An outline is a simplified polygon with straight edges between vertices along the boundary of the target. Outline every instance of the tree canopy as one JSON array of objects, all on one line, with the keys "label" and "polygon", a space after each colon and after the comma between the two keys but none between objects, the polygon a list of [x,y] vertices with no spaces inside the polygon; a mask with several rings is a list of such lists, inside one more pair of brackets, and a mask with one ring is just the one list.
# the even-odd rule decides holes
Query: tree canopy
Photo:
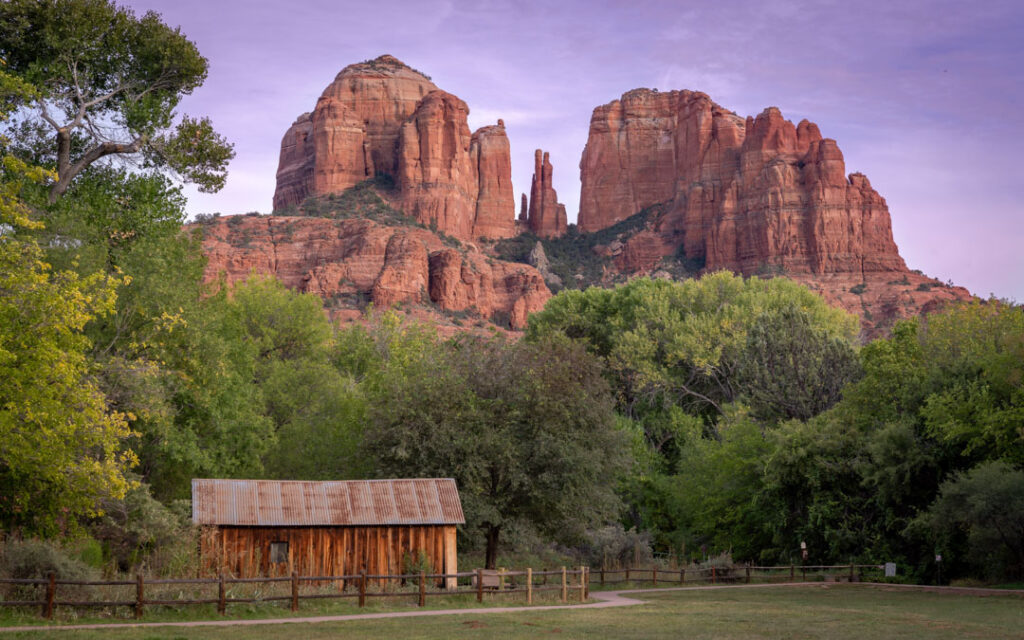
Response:
[{"label": "tree canopy", "polygon": [[207,74],[207,61],[179,30],[168,27],[154,11],[138,17],[131,11],[106,0],[12,0],[0,4],[0,53],[9,73],[31,84],[37,91],[22,97],[23,115],[18,124],[19,144],[43,155],[35,160],[54,167],[57,175],[48,192],[52,203],[67,191],[75,177],[105,157],[129,157],[144,165],[169,169],[185,180],[197,184],[202,191],[216,191],[224,185],[227,163],[233,156],[232,148],[214,129],[208,118],[176,117],[175,109],[182,98],[203,83]]},{"label": "tree canopy", "polygon": [[383,382],[387,401],[371,406],[367,445],[377,460],[379,473],[405,476],[454,477],[459,485],[469,530],[478,529],[486,535],[486,566],[495,567],[500,534],[512,527],[521,525],[562,540],[578,539],[586,528],[614,517],[618,503],[611,480],[624,468],[628,450],[624,435],[616,427],[611,399],[598,362],[579,346],[555,339],[533,343],[467,338],[417,361],[410,370]]}]

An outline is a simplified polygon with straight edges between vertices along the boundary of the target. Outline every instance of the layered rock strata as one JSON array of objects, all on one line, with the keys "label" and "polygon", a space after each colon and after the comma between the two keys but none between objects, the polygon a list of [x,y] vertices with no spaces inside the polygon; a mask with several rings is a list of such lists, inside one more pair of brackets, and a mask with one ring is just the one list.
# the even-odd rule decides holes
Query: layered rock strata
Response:
[{"label": "layered rock strata", "polygon": [[472,248],[452,246],[436,234],[422,228],[385,226],[370,220],[275,216],[237,216],[203,224],[203,249],[208,259],[205,275],[206,282],[216,282],[222,275],[229,285],[254,273],[274,276],[291,289],[319,295],[333,312],[341,312],[371,301],[378,309],[401,303],[419,305],[429,311],[470,312],[488,320],[499,316],[512,329],[524,329],[528,315],[542,308],[551,295],[539,272],[531,266],[495,260]]},{"label": "layered rock strata", "polygon": [[602,230],[647,208],[660,205],[645,229],[622,241],[613,253],[618,269],[631,273],[653,270],[667,255],[681,257],[708,270],[726,269],[747,275],[781,273],[805,283],[865,319],[866,325],[874,326],[876,314],[912,315],[938,298],[959,299],[970,297],[966,289],[935,287],[935,281],[908,270],[894,243],[887,204],[862,173],[846,174],[844,158],[835,141],[822,136],[817,126],[805,120],[794,126],[773,106],[755,117],[742,118],[714,103],[705,93],[687,91],[660,92],[639,88],[593,111],[588,141],[581,158],[581,206],[578,221],[581,232]]},{"label": "layered rock strata", "polygon": [[428,78],[389,55],[344,68],[322,94],[313,111],[299,117],[283,136],[274,202],[275,211],[295,206],[310,196],[339,193],[367,179],[390,175],[396,183],[395,205],[421,222],[463,240],[485,237],[500,238],[515,235],[515,205],[511,182],[510,148],[502,121],[471,134],[466,121],[470,110],[462,100],[437,88]]},{"label": "layered rock strata", "polygon": [[565,206],[557,201],[557,194],[552,185],[553,168],[548,153],[538,148],[535,152],[535,168],[532,180],[528,212],[526,222],[530,231],[539,236],[546,237],[557,237],[565,234],[567,227],[567,216]]}]

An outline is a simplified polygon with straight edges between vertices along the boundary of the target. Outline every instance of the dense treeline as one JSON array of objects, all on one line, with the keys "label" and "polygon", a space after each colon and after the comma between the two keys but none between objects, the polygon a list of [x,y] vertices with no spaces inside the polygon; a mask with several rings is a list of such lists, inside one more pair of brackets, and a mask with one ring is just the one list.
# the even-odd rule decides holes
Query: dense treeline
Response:
[{"label": "dense treeline", "polygon": [[[318,298],[290,291],[273,279],[254,277],[229,289],[223,282],[204,283],[199,230],[185,231],[181,178],[216,189],[232,151],[205,120],[175,119],[174,105],[205,78],[206,62],[187,39],[150,14],[140,18],[103,0],[4,3],[0,11],[2,115],[0,198],[0,527],[7,540],[36,537],[74,540],[91,562],[126,570],[141,564],[171,572],[188,561],[169,551],[185,539],[191,477],[330,479],[431,476],[456,477],[467,514],[462,547],[479,549],[492,567],[500,549],[535,540],[607,552],[612,538],[650,541],[655,549],[685,557],[729,551],[738,561],[799,562],[799,542],[807,542],[811,562],[898,561],[921,579],[932,579],[936,552],[946,559],[942,576],[1021,577],[1024,559],[1024,309],[997,301],[977,302],[897,324],[890,338],[859,346],[856,320],[794,282],[714,273],[680,283],[640,278],[617,288],[562,292],[531,320],[524,339],[466,335],[442,341],[431,328],[372,311],[365,325],[341,330],[331,324]],[[104,25],[105,48],[91,46],[89,26]],[[24,37],[33,21],[42,23],[37,41]],[[112,149],[111,136],[138,143]]]}]

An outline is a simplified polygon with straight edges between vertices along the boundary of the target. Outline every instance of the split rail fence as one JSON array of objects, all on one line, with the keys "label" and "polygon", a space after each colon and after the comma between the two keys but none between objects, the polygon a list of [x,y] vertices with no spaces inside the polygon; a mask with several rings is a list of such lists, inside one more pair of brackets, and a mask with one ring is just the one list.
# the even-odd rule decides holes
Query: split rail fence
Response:
[{"label": "split rail fence", "polygon": [[[216,578],[174,579],[147,579],[139,574],[134,581],[81,581],[59,580],[51,573],[47,579],[0,579],[0,585],[14,585],[36,591],[43,599],[0,600],[0,607],[39,607],[44,618],[52,620],[56,607],[84,608],[89,607],[111,608],[124,607],[133,610],[135,618],[142,618],[147,606],[171,606],[216,604],[218,613],[225,616],[228,604],[282,601],[289,602],[291,611],[298,611],[300,600],[356,598],[359,607],[364,607],[368,598],[383,597],[417,598],[418,606],[425,606],[428,597],[474,594],[478,602],[483,602],[485,594],[525,593],[527,604],[533,604],[535,592],[559,591],[562,603],[571,598],[584,602],[589,594],[589,569],[582,566],[577,569],[504,571],[495,572],[482,570],[446,574],[420,573],[389,575],[367,574],[332,576],[300,576],[244,578],[233,578],[222,575]],[[134,597],[116,600],[73,599],[77,589],[98,587],[134,590]],[[150,596],[151,591],[170,586],[181,588],[211,589],[215,584],[217,588],[217,597],[169,598],[164,595]],[[250,597],[237,597],[229,592],[237,585],[270,585],[268,592]],[[455,589],[428,588],[428,583],[454,578],[457,584]],[[313,593],[308,592],[310,583],[319,586],[333,584],[338,586]],[[59,599],[62,590],[71,598]]]},{"label": "split rail fence", "polygon": [[667,585],[681,585],[697,583],[726,584],[760,582],[784,582],[807,581],[810,574],[810,579],[854,582],[863,580],[864,574],[884,571],[884,565],[850,565],[800,565],[766,566],[741,565],[721,568],[717,567],[668,569],[653,567],[648,568],[594,569],[594,580],[601,586],[619,583],[647,583]]},{"label": "split rail fence", "polygon": [[[334,576],[299,576],[244,578],[227,577],[184,579],[147,579],[139,574],[134,581],[79,581],[59,580],[51,573],[47,579],[0,579],[0,585],[14,585],[22,593],[25,588],[42,597],[0,601],[0,607],[39,607],[43,618],[52,619],[57,607],[129,608],[137,619],[143,617],[146,607],[216,604],[218,614],[225,615],[229,604],[287,601],[292,611],[297,611],[301,600],[330,599],[354,599],[363,608],[368,598],[393,597],[416,598],[419,606],[425,606],[428,597],[474,594],[480,603],[486,595],[525,593],[527,604],[532,604],[537,592],[559,591],[560,602],[587,600],[592,581],[601,586],[619,583],[647,583],[666,586],[763,582],[793,582],[811,579],[853,582],[863,580],[864,574],[883,571],[885,565],[832,565],[747,566],[667,569],[655,567],[590,570],[586,565],[576,569],[501,571],[481,570],[448,574],[418,573],[391,575],[365,574]],[[97,587],[128,590],[121,599],[103,600],[81,598],[80,589]],[[244,598],[230,592],[239,585],[270,585],[266,591],[257,589]],[[180,597],[191,587],[192,594],[214,586],[218,589],[216,597]],[[456,589],[427,588],[451,578],[456,579]],[[167,587],[180,589],[176,597],[168,597]],[[310,586],[320,589],[310,593]]]}]

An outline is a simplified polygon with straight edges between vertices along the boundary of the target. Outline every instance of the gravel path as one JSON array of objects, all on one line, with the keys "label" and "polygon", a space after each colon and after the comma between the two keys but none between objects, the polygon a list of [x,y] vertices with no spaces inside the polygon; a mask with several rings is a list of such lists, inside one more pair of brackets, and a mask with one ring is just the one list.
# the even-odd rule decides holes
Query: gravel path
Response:
[{"label": "gravel path", "polygon": [[[134,623],[112,623],[69,625],[44,625],[9,627],[0,627],[0,632],[62,630],[89,630],[160,627],[219,627],[331,622],[388,618],[397,618],[469,614],[476,615],[503,613],[532,612],[567,609],[595,609],[638,605],[646,602],[629,596],[635,594],[646,594],[676,591],[704,591],[728,589],[752,589],[790,587],[824,586],[830,583],[812,582],[796,582],[792,583],[775,583],[657,588],[651,589],[629,589],[609,591],[594,591],[589,594],[596,602],[585,604],[506,607],[495,607],[387,612],[326,616],[275,618],[264,619]],[[914,590],[964,595],[988,596],[993,595],[1014,595],[1024,597],[1024,590],[1012,590],[958,587],[937,587],[875,583],[854,583],[863,586],[872,586],[895,590]]]}]

